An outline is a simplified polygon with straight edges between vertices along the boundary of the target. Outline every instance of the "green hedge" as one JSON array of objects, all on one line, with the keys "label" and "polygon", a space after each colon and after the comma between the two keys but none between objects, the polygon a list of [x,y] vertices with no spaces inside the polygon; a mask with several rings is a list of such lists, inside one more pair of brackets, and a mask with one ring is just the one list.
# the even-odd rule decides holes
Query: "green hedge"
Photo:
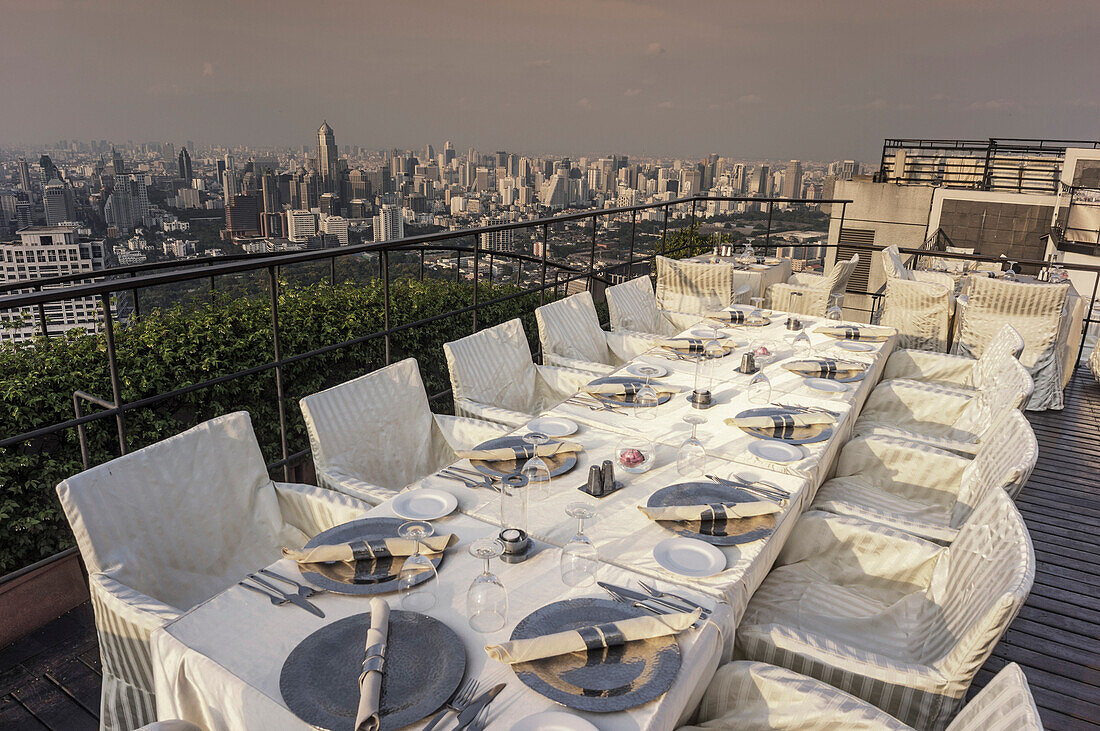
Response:
[{"label": "green hedge", "polygon": [[[222,295],[212,303],[153,311],[115,332],[122,400],[131,402],[268,362],[273,359],[269,297],[265,294],[238,296]],[[82,469],[77,429],[71,429],[0,451],[0,574],[22,567],[71,545],[73,540],[56,497],[55,484]],[[110,400],[111,389],[104,337],[71,331],[67,335],[22,346],[0,346],[0,411],[3,415],[2,436],[12,436],[73,418],[72,393],[80,389]],[[281,457],[274,370],[270,370],[165,400],[152,407],[125,412],[128,447],[132,450],[167,437],[214,416],[242,409],[250,412],[266,459],[273,462]],[[302,285],[284,284],[279,299],[281,350],[285,357],[383,330],[383,289],[378,279],[364,283]],[[297,399],[384,365],[384,339],[378,338],[359,345],[310,358],[283,368],[290,453],[309,447]],[[391,337],[391,361],[417,357],[429,395],[450,387],[442,350],[443,343],[471,333],[472,315],[468,313],[400,332]],[[391,327],[472,305],[473,285],[405,279],[391,283]],[[529,338],[538,340],[533,313],[540,297],[535,292],[480,310],[478,324],[482,328],[521,316]],[[96,465],[119,455],[115,422],[111,417],[90,424],[87,428],[91,462]],[[481,302],[520,291],[508,285],[490,287],[482,283],[478,293]],[[452,409],[449,397],[433,404],[438,412]]]}]

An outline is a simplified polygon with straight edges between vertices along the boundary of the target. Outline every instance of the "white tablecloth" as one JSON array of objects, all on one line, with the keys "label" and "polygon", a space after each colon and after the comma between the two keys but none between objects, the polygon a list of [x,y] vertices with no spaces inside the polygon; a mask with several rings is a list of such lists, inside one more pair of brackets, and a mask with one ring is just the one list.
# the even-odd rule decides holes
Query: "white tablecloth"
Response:
[{"label": "white tablecloth", "polygon": [[[315,630],[342,618],[368,610],[368,598],[325,594],[312,599],[327,614],[323,620],[293,606],[274,607],[265,597],[235,586],[189,612],[151,637],[158,717],[187,719],[207,729],[283,729],[310,728],[285,707],[279,689],[280,670],[290,651]],[[507,729],[524,716],[560,707],[522,684],[507,665],[488,659],[483,646],[506,640],[517,622],[531,612],[554,601],[581,596],[606,596],[596,587],[572,588],[560,581],[559,548],[547,547],[523,564],[507,565],[495,560],[494,570],[508,590],[509,614],[504,630],[482,635],[468,628],[465,593],[470,583],[482,569],[482,562],[466,552],[471,540],[495,535],[497,529],[466,515],[454,514],[434,522],[438,532],[454,532],[461,542],[449,550],[440,568],[436,608],[427,612],[457,632],[465,645],[467,660],[466,677],[482,680],[486,688],[504,681],[508,686],[493,703],[489,729]],[[717,627],[730,625],[725,606],[715,609],[715,622],[677,636],[682,652],[682,668],[672,687],[656,700],[624,712],[608,714],[577,713],[603,729],[669,729],[682,724],[693,711],[719,663],[722,647],[731,643]],[[610,564],[599,567],[599,579],[634,587],[638,575]],[[284,559],[271,567],[284,575],[296,575],[293,563]],[[387,503],[371,510],[370,516],[394,516]],[[687,592],[702,604],[714,606],[705,596]],[[401,608],[398,596],[388,595],[391,608]]]},{"label": "white tablecloth", "polygon": [[[791,260],[783,258],[778,263],[762,269],[751,268],[734,270],[733,281],[735,290],[747,284],[751,289],[750,297],[763,297],[768,287],[773,284],[786,282],[792,274]],[[736,257],[716,257],[712,255],[701,255],[685,260],[687,261],[709,263],[736,263]]]}]

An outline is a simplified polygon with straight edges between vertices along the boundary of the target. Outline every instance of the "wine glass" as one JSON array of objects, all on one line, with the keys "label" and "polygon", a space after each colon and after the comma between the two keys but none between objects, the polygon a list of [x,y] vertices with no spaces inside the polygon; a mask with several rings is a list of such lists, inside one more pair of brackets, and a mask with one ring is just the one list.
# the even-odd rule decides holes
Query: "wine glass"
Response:
[{"label": "wine glass", "polygon": [[844,319],[842,303],[843,301],[843,294],[836,293],[830,295],[829,305],[826,312],[826,319],[830,320],[839,321]]},{"label": "wine glass", "polygon": [[750,240],[746,239],[742,252],[743,257],[751,259],[755,257],[755,252]]},{"label": "wine glass", "polygon": [[793,339],[793,348],[796,356],[802,358],[810,356],[813,350],[812,343],[805,330],[801,330]]},{"label": "wine glass", "polygon": [[746,396],[751,403],[765,405],[770,403],[772,395],[772,386],[770,380],[762,370],[752,377],[746,390]]},{"label": "wine glass", "polygon": [[400,570],[398,580],[398,588],[402,598],[402,606],[411,611],[424,612],[434,607],[436,603],[435,586],[434,581],[437,577],[437,571],[430,557],[421,553],[421,541],[433,535],[434,529],[430,523],[423,521],[407,521],[398,528],[398,535],[403,539],[416,541],[414,554],[406,559]]},{"label": "wine glass", "polygon": [[538,448],[551,440],[545,433],[537,432],[531,432],[523,436],[523,440],[532,456],[525,462],[521,469],[522,474],[527,477],[530,494],[529,499],[539,501],[549,498],[551,477],[548,466],[543,458],[538,453]]},{"label": "wine glass", "polygon": [[697,425],[706,422],[706,418],[699,415],[690,414],[683,417],[684,421],[691,425],[691,436],[681,444],[677,456],[677,469],[680,474],[687,477],[701,476],[706,472],[707,455],[706,450],[697,436]]},{"label": "wine glass", "polygon": [[505,624],[507,613],[507,593],[500,579],[490,572],[490,560],[503,554],[504,547],[500,540],[488,538],[483,538],[474,541],[468,549],[470,554],[477,558],[484,560],[484,571],[474,579],[467,592],[467,611],[469,624],[476,632],[487,633],[501,629]]},{"label": "wine glass", "polygon": [[1015,260],[1009,260],[1007,268],[1004,274],[1004,279],[1010,281],[1017,281],[1016,267],[1017,263]]},{"label": "wine glass", "polygon": [[650,384],[650,378],[649,371],[642,371],[647,373],[644,385],[635,393],[632,402],[634,416],[642,420],[650,421],[656,418],[656,407],[659,403],[659,396],[654,388]]},{"label": "wine glass", "polygon": [[578,531],[563,548],[560,563],[560,571],[563,582],[570,586],[587,586],[595,583],[598,563],[598,555],[596,547],[584,532],[584,521],[596,516],[596,510],[586,502],[572,502],[567,505],[566,514],[578,520]]},{"label": "wine glass", "polygon": [[753,309],[751,311],[746,319],[747,322],[753,322],[758,323],[764,320],[764,314],[762,308],[765,301],[764,297],[757,296],[749,299]]}]

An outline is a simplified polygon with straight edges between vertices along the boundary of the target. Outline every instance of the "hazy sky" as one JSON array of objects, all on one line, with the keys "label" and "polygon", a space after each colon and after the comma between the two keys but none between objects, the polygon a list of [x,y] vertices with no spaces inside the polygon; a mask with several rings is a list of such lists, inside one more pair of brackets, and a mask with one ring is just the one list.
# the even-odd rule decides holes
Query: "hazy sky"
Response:
[{"label": "hazy sky", "polygon": [[615,152],[639,155],[837,158],[877,159],[884,136],[1100,138],[1100,4],[1095,0],[1046,2],[777,0],[695,2],[608,0],[421,1],[147,0],[130,1],[4,0],[0,9],[0,144],[46,142],[63,138],[271,145],[316,144],[315,129],[327,118],[341,144],[412,148],[453,138],[456,147],[581,154]]}]

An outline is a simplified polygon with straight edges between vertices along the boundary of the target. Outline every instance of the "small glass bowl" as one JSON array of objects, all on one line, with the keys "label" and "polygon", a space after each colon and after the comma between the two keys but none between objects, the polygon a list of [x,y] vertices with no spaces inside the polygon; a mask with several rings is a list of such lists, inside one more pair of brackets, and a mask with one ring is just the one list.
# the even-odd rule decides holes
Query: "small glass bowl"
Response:
[{"label": "small glass bowl", "polygon": [[617,444],[615,452],[615,467],[629,473],[638,474],[646,472],[655,465],[655,445],[652,441],[639,436],[628,435],[623,437]]}]

